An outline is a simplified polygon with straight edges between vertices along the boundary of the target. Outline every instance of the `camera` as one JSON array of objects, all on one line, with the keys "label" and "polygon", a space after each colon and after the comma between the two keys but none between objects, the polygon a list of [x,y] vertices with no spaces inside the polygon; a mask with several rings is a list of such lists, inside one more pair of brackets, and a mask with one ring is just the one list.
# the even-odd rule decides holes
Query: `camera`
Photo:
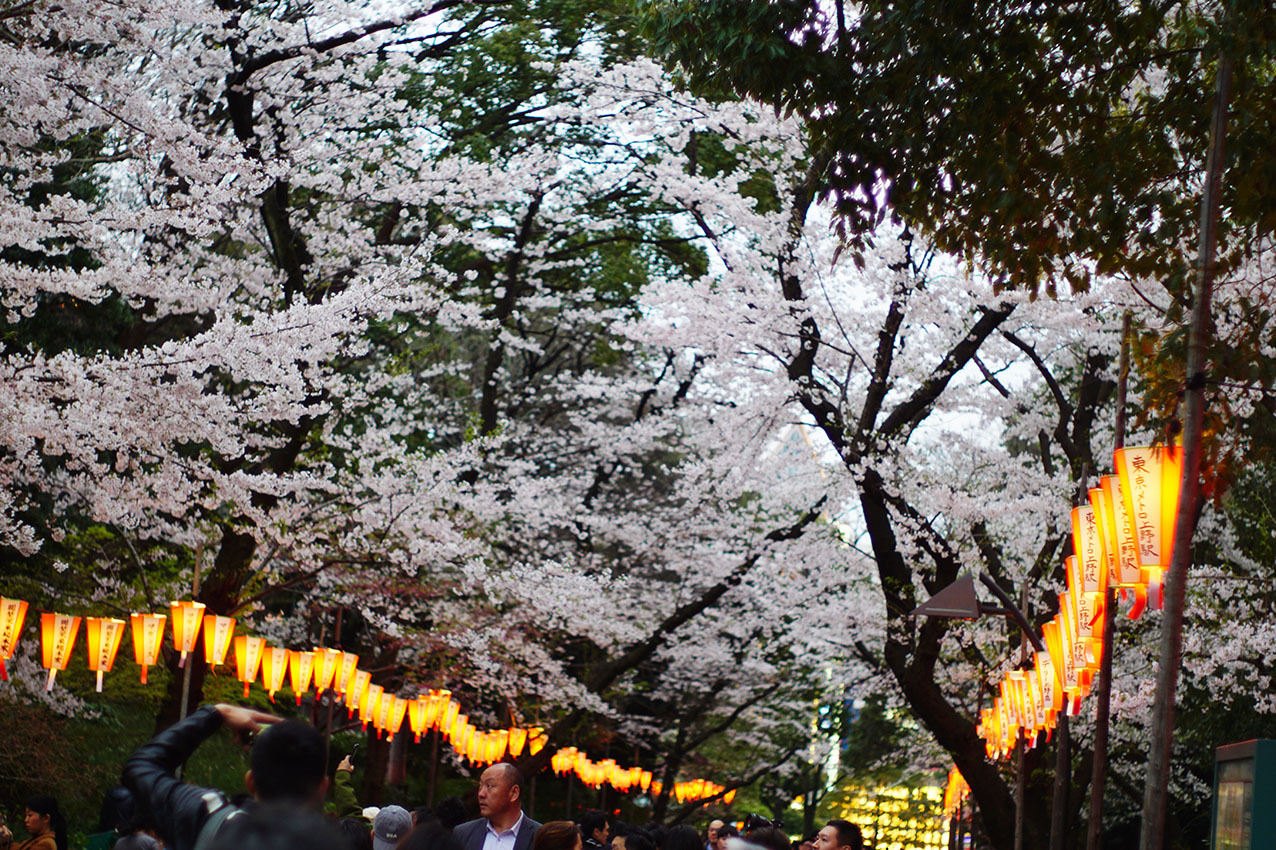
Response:
[{"label": "camera", "polygon": [[772,820],[755,813],[750,813],[744,818],[742,833],[747,834],[756,829],[767,827],[782,828],[782,821],[779,819]]}]

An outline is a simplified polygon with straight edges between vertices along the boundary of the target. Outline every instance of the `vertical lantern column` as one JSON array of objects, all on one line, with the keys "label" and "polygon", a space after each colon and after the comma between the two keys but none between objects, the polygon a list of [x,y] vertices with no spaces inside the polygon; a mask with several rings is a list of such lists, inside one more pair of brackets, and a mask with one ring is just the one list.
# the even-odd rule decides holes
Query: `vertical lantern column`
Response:
[{"label": "vertical lantern column", "polygon": [[144,685],[148,682],[148,667],[157,664],[167,617],[161,614],[152,614],[132,613],[130,619],[135,662],[141,667],[140,680]]},{"label": "vertical lantern column", "polygon": [[110,618],[100,618],[88,617],[86,621],[86,634],[88,642],[88,665],[90,670],[96,672],[96,692],[102,692],[104,673],[111,671],[127,624],[122,620]]},{"label": "vertical lantern column", "polygon": [[5,662],[12,657],[20,637],[28,606],[27,602],[20,600],[0,597],[0,681],[8,681],[8,675]]},{"label": "vertical lantern column", "polygon": [[49,672],[45,691],[51,691],[54,683],[57,670],[66,670],[82,618],[76,616],[53,613],[43,613],[41,617],[42,647],[42,662]]}]

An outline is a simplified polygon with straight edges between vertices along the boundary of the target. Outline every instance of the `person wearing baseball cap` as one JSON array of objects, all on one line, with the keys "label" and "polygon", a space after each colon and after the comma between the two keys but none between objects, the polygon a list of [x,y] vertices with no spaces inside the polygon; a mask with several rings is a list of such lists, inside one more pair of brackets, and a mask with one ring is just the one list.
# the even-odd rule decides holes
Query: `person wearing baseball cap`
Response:
[{"label": "person wearing baseball cap", "polygon": [[373,850],[394,850],[400,839],[408,833],[413,827],[411,815],[405,808],[397,805],[391,805],[380,808],[373,820]]}]

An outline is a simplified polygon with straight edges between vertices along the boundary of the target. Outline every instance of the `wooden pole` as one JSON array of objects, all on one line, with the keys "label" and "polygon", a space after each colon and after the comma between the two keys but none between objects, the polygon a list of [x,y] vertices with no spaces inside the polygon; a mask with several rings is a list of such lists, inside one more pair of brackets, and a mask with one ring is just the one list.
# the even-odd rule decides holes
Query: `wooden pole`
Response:
[{"label": "wooden pole", "polygon": [[[1014,850],[1023,850],[1026,801],[1026,742],[1021,732],[1016,744],[1017,773],[1015,791],[1015,803],[1016,807],[1014,831]],[[1029,632],[1024,632],[1020,637],[1020,653],[1019,664],[1021,668],[1026,664]],[[1028,588],[1026,580],[1021,588],[1020,610],[1027,616],[1028,598]]]},{"label": "wooden pole", "polygon": [[[1106,778],[1110,717],[1110,703],[1113,655],[1117,609],[1115,588],[1111,584],[1111,575],[1105,598],[1105,618],[1099,676],[1095,687],[1096,709],[1094,753],[1089,820],[1087,830],[1087,850],[1100,850],[1102,842],[1102,824]],[[1119,449],[1124,447],[1125,411],[1128,382],[1129,360],[1129,336],[1131,328],[1131,315],[1128,310],[1123,319],[1117,387],[1114,448]]]},{"label": "wooden pole", "polygon": [[1175,696],[1182,649],[1182,627],[1186,580],[1190,563],[1191,546],[1201,502],[1200,487],[1201,446],[1203,425],[1206,347],[1208,343],[1222,173],[1224,162],[1227,110],[1233,72],[1233,58],[1224,51],[1218,62],[1215,100],[1207,159],[1205,191],[1202,206],[1196,294],[1194,300],[1188,344],[1184,412],[1182,477],[1173,553],[1165,583],[1165,595],[1152,722],[1152,740],[1149,750],[1144,796],[1140,850],[1163,850],[1175,713]]}]

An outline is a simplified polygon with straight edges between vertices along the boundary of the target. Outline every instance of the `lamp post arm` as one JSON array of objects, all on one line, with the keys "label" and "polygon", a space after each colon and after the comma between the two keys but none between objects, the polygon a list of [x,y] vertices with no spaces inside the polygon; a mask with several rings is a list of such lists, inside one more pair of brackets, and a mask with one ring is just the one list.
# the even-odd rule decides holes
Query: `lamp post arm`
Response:
[{"label": "lamp post arm", "polygon": [[995,613],[1003,613],[1016,621],[1023,633],[1037,651],[1044,651],[1044,647],[1024,615],[999,585],[986,574],[981,572],[979,576],[980,581],[994,593],[1002,604],[1003,610]]}]

